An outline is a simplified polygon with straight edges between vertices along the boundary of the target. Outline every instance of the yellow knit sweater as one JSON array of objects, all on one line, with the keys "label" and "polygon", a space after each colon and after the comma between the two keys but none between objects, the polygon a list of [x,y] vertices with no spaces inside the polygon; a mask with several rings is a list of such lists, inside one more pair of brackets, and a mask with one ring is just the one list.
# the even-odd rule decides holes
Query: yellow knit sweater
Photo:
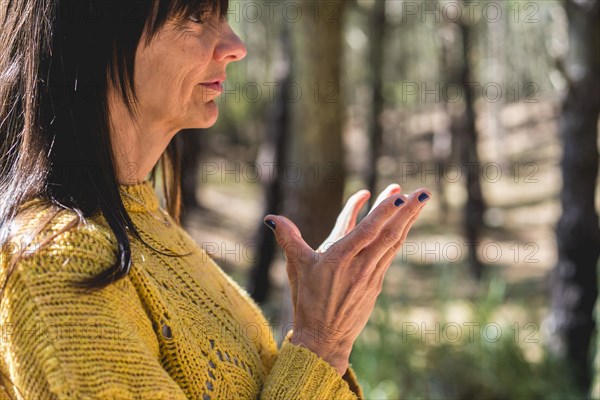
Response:
[{"label": "yellow knit sweater", "polygon": [[[6,390],[0,389],[0,398],[51,399],[130,399],[174,400],[193,399],[362,399],[362,392],[351,367],[341,378],[332,366],[306,348],[290,344],[290,330],[279,351],[268,322],[244,289],[237,284],[171,219],[166,216],[150,182],[120,187],[125,206],[146,242],[165,253],[191,254],[180,258],[158,254],[132,238],[133,264],[127,277],[100,290],[91,292],[74,287],[71,283],[104,270],[115,261],[116,241],[102,216],[91,217],[86,222],[70,227],[40,248],[40,243],[68,225],[76,216],[66,210],[51,218],[42,201],[32,201],[20,215],[13,230],[11,245],[4,248],[0,256],[0,284],[5,281],[8,262],[17,252],[25,251],[8,281],[0,306],[0,373]],[[35,229],[50,219],[43,231],[35,233]]]}]

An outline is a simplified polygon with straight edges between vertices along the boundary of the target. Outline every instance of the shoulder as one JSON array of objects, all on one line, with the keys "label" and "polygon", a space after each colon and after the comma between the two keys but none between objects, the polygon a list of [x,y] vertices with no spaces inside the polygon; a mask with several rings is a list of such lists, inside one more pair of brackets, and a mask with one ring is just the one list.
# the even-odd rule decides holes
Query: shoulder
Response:
[{"label": "shoulder", "polygon": [[61,272],[80,273],[96,273],[115,262],[115,252],[117,244],[114,236],[106,224],[103,218],[96,216],[89,218],[84,218],[73,211],[59,208],[40,202],[36,202],[29,205],[21,210],[11,225],[9,239],[2,248],[3,263],[7,265],[11,263],[26,264],[29,272],[56,272],[59,268]]}]

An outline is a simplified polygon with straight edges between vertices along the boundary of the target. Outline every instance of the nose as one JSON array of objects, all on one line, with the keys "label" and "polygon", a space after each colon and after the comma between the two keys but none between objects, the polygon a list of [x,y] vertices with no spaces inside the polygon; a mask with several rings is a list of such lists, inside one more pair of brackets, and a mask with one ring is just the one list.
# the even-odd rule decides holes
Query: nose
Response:
[{"label": "nose", "polygon": [[227,22],[225,22],[225,26],[222,31],[221,39],[222,39],[215,49],[215,57],[217,61],[225,61],[230,62],[242,60],[247,54],[247,49],[242,41],[233,31]]}]

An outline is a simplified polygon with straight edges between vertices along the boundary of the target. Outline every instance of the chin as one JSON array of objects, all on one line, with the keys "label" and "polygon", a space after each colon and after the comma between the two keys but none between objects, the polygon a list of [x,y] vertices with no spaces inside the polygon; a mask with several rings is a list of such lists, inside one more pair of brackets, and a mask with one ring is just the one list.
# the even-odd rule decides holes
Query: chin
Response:
[{"label": "chin", "polygon": [[201,115],[196,115],[192,116],[187,120],[191,122],[187,125],[191,125],[186,129],[204,129],[209,128],[215,125],[218,119],[219,113],[218,107],[215,102],[210,102],[206,106]]}]

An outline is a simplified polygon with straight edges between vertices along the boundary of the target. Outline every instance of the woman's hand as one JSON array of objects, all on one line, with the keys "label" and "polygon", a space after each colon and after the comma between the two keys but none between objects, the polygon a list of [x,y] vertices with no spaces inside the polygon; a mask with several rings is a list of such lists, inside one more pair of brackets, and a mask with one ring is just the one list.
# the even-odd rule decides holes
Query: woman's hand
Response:
[{"label": "woman's hand", "polygon": [[[322,253],[330,246],[342,238],[356,226],[356,220],[360,211],[370,197],[370,192],[366,190],[360,190],[351,196],[347,201],[343,209],[338,216],[335,225],[327,239],[320,245],[316,252]],[[296,259],[288,257],[286,267],[291,291],[292,309],[295,313],[297,294],[297,283],[298,285]],[[388,197],[394,194],[400,193],[401,187],[397,184],[390,184],[379,195],[369,212],[370,213],[384,200]],[[293,234],[301,237],[301,234],[295,224],[289,222],[289,226],[293,229]],[[288,221],[286,217],[280,217]]]},{"label": "woman's hand", "polygon": [[338,219],[330,237],[315,251],[303,240],[297,227],[286,217],[269,215],[265,217],[265,221],[274,221],[277,241],[286,254],[288,276],[292,290],[292,298],[294,309],[294,332],[290,342],[309,348],[336,368],[341,376],[345,373],[353,343],[366,325],[382,287],[384,275],[430,194],[427,190],[421,189],[408,196],[392,194],[401,192],[399,185],[390,185],[379,197],[370,213],[355,227],[357,214],[370,195],[368,191],[360,191],[350,198]]}]

